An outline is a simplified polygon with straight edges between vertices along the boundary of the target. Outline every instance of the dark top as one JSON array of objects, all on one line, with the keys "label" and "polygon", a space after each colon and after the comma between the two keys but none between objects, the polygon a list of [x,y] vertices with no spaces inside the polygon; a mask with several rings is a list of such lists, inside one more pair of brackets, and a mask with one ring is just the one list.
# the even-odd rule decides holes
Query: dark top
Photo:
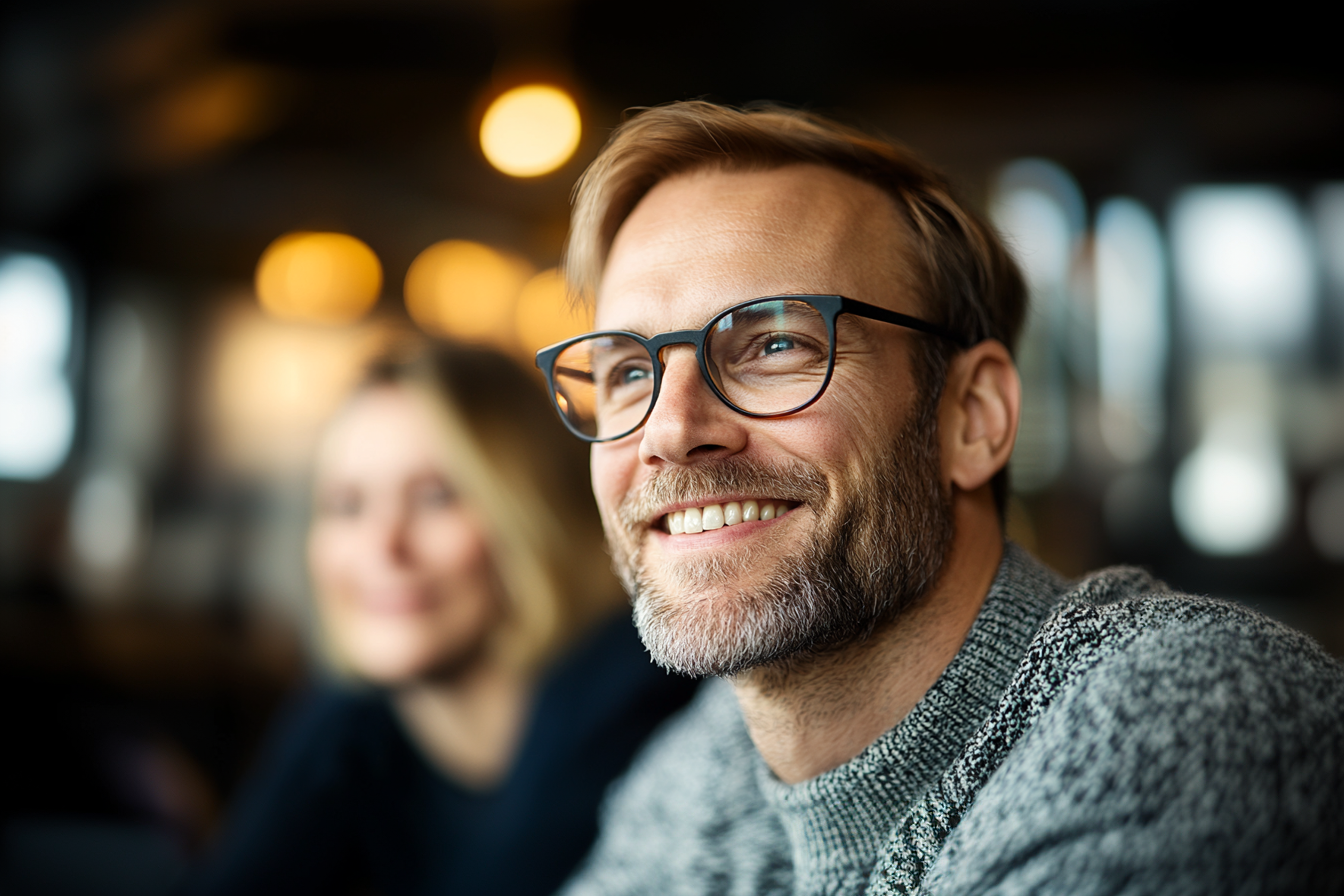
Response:
[{"label": "dark top", "polygon": [[602,626],[559,662],[543,680],[513,768],[495,789],[481,792],[464,789],[430,765],[406,735],[385,692],[316,688],[301,699],[275,732],[256,776],[236,803],[222,843],[191,883],[191,894],[386,894],[550,894],[585,855],[597,832],[597,810],[606,786],[624,770],[637,748],[659,722],[689,699],[696,683],[663,672],[651,664],[631,624],[623,618]]}]

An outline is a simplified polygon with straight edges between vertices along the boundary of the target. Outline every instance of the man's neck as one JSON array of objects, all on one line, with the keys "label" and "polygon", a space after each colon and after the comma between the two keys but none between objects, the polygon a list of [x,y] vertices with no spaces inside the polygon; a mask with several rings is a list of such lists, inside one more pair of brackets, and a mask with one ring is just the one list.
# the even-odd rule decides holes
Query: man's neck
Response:
[{"label": "man's neck", "polygon": [[793,785],[847,763],[903,719],[931,687],[958,652],[983,603],[1003,555],[1002,533],[996,522],[991,526],[964,519],[968,514],[957,513],[957,531],[940,576],[931,591],[893,623],[862,642],[835,652],[742,673],[732,679],[753,742],[779,780]]}]

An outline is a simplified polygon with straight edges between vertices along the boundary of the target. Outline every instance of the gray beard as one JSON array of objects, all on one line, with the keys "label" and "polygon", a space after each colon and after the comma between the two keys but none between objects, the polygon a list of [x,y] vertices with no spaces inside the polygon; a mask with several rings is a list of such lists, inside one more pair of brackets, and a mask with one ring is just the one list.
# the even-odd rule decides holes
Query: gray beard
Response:
[{"label": "gray beard", "polygon": [[818,517],[813,536],[794,562],[779,565],[758,588],[715,597],[716,587],[753,567],[756,553],[769,549],[768,541],[731,555],[717,554],[703,560],[682,562],[661,571],[661,581],[645,565],[642,546],[631,554],[612,543],[614,565],[633,601],[635,623],[652,658],[666,669],[690,676],[731,676],[757,667],[791,665],[858,643],[893,622],[928,591],[939,574],[953,531],[950,498],[941,488],[936,419],[929,409],[915,412],[889,448],[862,475],[862,481],[847,483],[843,494],[833,494],[818,470],[806,465],[763,466],[732,459],[665,471],[648,482],[639,496],[624,503],[619,511],[627,544],[643,545],[646,509],[714,493],[755,494],[804,503],[792,513],[811,512]]}]

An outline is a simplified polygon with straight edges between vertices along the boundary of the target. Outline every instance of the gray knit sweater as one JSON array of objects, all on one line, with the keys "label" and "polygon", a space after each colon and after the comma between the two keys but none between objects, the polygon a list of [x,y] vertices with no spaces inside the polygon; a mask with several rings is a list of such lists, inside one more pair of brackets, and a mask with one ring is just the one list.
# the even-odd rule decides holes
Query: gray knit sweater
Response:
[{"label": "gray knit sweater", "polygon": [[779,783],[754,750],[729,685],[710,681],[693,704],[656,736],[608,800],[600,841],[564,896],[620,894],[1018,894],[1193,894],[1344,893],[1344,669],[1308,639],[1239,606],[1171,593],[1140,570],[1111,568],[1070,585],[1011,544],[983,608],[958,655],[911,713],[850,763],[795,786]]}]

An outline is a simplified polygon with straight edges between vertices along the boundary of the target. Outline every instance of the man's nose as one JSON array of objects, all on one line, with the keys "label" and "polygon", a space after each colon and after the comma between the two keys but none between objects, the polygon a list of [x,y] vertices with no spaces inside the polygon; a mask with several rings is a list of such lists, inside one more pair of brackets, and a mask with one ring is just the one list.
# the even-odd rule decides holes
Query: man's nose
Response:
[{"label": "man's nose", "polygon": [[735,454],[745,448],[747,432],[744,425],[747,420],[721,402],[703,378],[692,345],[678,345],[665,348],[660,359],[663,369],[659,395],[642,431],[640,460],[649,464],[660,460],[678,464],[686,464],[711,457]]}]

